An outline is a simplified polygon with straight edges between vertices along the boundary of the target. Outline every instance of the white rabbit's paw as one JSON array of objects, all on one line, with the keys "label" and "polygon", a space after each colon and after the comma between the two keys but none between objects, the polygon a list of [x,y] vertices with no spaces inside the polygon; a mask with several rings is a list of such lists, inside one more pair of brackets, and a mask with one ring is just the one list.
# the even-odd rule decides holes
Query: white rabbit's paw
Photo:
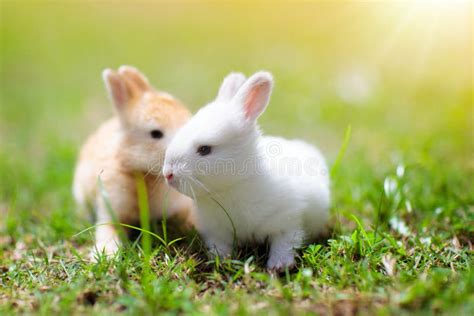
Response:
[{"label": "white rabbit's paw", "polygon": [[267,263],[267,269],[275,271],[283,271],[286,267],[291,268],[295,265],[295,261],[294,254],[290,253],[285,254],[271,255]]},{"label": "white rabbit's paw", "polygon": [[227,258],[231,256],[231,247],[226,244],[217,244],[213,243],[215,244],[209,245],[209,254],[211,258],[215,258],[217,256],[221,258]]}]

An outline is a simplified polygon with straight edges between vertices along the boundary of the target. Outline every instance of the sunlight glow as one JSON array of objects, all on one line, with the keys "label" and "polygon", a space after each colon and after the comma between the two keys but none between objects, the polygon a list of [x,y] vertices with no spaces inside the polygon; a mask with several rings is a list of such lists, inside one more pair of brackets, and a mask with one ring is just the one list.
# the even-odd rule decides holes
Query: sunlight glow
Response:
[{"label": "sunlight glow", "polygon": [[[472,1],[426,0],[413,0],[415,1],[392,2],[393,6],[388,6],[386,12],[392,12],[396,8],[398,17],[391,27],[391,31],[386,34],[384,40],[379,44],[374,56],[378,65],[392,64],[396,67],[406,66],[413,79],[421,79],[426,75],[427,67],[435,52],[446,51],[448,47],[459,46],[463,47],[472,43]],[[400,60],[394,59],[394,56],[409,55],[410,59]]]}]

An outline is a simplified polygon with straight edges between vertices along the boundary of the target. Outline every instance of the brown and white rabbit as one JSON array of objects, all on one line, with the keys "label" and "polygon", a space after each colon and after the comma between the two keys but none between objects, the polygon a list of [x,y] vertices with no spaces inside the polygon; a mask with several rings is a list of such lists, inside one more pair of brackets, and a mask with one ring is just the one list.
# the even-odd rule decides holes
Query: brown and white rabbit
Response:
[{"label": "brown and white rabbit", "polygon": [[[139,222],[139,213],[136,188],[136,175],[144,176],[149,198],[150,218],[161,218],[163,207],[167,208],[167,215],[188,214],[193,206],[192,200],[171,188],[162,180],[161,173],[165,150],[178,129],[191,118],[191,113],[176,99],[170,95],[153,89],[144,75],[132,66],[121,66],[117,72],[109,69],[103,70],[103,79],[116,111],[116,116],[102,124],[98,130],[88,138],[81,150],[74,176],[73,193],[78,204],[83,207],[93,207],[96,215],[96,237],[94,250],[108,254],[115,253],[120,243],[117,227],[109,223],[115,218],[120,222],[129,224]],[[105,190],[99,187],[99,176]],[[112,210],[106,206],[109,202]]]}]

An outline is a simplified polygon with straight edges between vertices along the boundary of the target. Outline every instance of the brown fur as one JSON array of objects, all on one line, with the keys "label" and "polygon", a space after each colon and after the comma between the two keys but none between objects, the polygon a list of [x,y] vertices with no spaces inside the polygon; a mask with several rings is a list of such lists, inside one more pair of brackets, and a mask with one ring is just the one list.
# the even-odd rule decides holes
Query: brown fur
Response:
[{"label": "brown fur", "polygon": [[[158,218],[162,216],[163,207],[167,206],[167,215],[187,215],[194,206],[191,200],[168,186],[161,177],[161,169],[166,148],[176,132],[191,116],[190,112],[176,99],[165,93],[154,91],[144,76],[133,67],[121,66],[118,72],[108,70],[104,71],[104,80],[118,115],[103,123],[96,132],[91,135],[81,149],[74,177],[73,191],[75,199],[81,207],[92,206],[96,214],[98,224],[110,223],[114,217],[120,222],[129,224],[137,222],[139,217],[136,188],[136,175],[144,176],[149,198],[151,217]],[[96,232],[96,249],[111,254],[117,250],[119,240],[116,226],[106,224],[98,226]],[[161,130],[165,136],[161,139],[153,139],[149,132],[155,129]],[[99,177],[103,184],[107,197],[99,190],[98,181]],[[110,214],[105,202],[109,200],[115,216]]]}]

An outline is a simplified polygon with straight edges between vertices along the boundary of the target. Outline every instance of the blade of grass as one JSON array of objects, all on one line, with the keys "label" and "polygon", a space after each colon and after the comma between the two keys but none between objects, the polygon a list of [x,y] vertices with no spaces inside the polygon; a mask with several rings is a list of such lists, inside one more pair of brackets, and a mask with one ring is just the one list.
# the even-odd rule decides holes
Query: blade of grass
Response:
[{"label": "blade of grass", "polygon": [[[136,173],[136,183],[138,202],[140,217],[140,222],[141,226],[144,231],[150,231],[150,222],[148,197],[147,190],[144,178],[142,174]],[[142,237],[142,246],[144,253],[146,259],[148,260],[151,254],[151,239],[149,234],[144,234]]]},{"label": "blade of grass", "polygon": [[336,176],[339,169],[340,164],[345,153],[347,149],[351,136],[351,125],[348,125],[345,131],[345,134],[344,139],[338,154],[331,168],[330,173],[331,178],[333,178]]},{"label": "blade of grass", "polygon": [[[154,299],[152,282],[153,280],[153,275],[150,262],[152,251],[151,243],[151,239],[149,234],[143,234],[141,241],[142,250],[144,255],[143,264],[143,272],[141,276],[141,283],[142,289],[149,303],[153,302]],[[148,197],[146,183],[143,175],[139,173],[135,174],[138,203],[140,216],[140,221],[142,229],[149,231],[150,229],[150,222]],[[161,237],[160,239],[166,244],[166,243]]]},{"label": "blade of grass", "polygon": [[355,221],[358,226],[359,230],[362,234],[365,239],[371,248],[373,246],[372,241],[369,237],[361,222],[354,214],[350,214],[351,218]]},{"label": "blade of grass", "polygon": [[164,205],[162,211],[162,222],[163,238],[166,244],[165,246],[168,247],[167,228],[167,212],[168,206],[169,190],[167,190],[165,194],[164,203],[163,201]]},{"label": "blade of grass", "polygon": [[97,227],[103,225],[116,225],[136,230],[146,234],[148,234],[156,238],[164,245],[166,245],[166,244],[162,237],[148,230],[142,229],[142,228],[127,224],[121,223],[116,223],[110,222],[108,223],[102,223],[93,225],[84,229],[77,233],[72,236],[72,238],[74,238],[86,232],[96,228]]}]

